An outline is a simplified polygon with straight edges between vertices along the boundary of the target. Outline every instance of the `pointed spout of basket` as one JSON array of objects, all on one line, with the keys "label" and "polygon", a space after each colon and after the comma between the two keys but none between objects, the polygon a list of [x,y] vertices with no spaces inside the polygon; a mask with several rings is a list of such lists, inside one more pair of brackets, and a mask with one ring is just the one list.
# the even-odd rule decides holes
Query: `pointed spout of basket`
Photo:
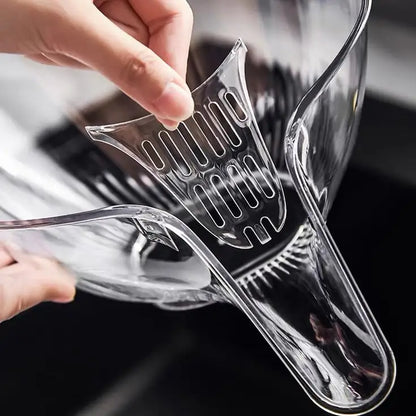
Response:
[{"label": "pointed spout of basket", "polygon": [[240,277],[237,281],[248,299],[257,322],[244,310],[311,399],[324,410],[336,414],[361,414],[369,412],[382,403],[389,393],[395,381],[395,359],[389,346],[351,277],[340,273],[327,246],[309,225],[304,225],[284,251],[269,259],[253,272]]}]

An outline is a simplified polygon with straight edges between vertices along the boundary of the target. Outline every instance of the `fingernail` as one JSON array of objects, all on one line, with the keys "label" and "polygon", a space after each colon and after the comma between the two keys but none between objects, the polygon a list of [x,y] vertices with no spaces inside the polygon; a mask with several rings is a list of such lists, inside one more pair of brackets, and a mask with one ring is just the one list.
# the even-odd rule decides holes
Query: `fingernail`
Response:
[{"label": "fingernail", "polygon": [[162,118],[158,118],[158,121],[163,124],[164,127],[168,130],[173,131],[177,129],[179,124],[177,121],[175,121],[167,119]]},{"label": "fingernail", "polygon": [[194,107],[193,99],[189,90],[183,88],[174,82],[168,83],[160,97],[153,103],[156,109],[157,113],[156,115],[164,119],[174,121],[181,121],[189,118],[192,114]]}]

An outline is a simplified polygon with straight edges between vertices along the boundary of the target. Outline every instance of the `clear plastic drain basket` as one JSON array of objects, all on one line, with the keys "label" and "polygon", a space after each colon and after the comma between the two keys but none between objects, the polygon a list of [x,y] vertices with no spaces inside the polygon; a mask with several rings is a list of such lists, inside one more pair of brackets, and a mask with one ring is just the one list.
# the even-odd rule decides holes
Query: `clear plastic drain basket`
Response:
[{"label": "clear plastic drain basket", "polygon": [[[168,132],[151,116],[127,122],[88,127],[88,134],[102,145],[98,148],[85,137],[69,138],[62,148],[38,144],[19,157],[4,150],[0,156],[0,241],[14,242],[31,253],[55,258],[77,275],[79,288],[101,296],[127,301],[150,302],[167,309],[190,309],[216,302],[228,302],[239,308],[253,323],[313,401],[327,411],[338,414],[359,414],[372,410],[384,400],[394,383],[395,367],[393,354],[351,275],[326,226],[326,219],[354,144],[363,99],[366,52],[366,25],[370,8],[370,0],[210,0],[190,1],[196,18],[189,67],[189,82],[195,86],[196,113],[174,132]],[[123,151],[117,156],[134,159],[134,171],[123,170],[103,149],[109,145]],[[100,177],[85,169],[87,160],[100,171]],[[82,141],[89,151],[71,152]]]}]

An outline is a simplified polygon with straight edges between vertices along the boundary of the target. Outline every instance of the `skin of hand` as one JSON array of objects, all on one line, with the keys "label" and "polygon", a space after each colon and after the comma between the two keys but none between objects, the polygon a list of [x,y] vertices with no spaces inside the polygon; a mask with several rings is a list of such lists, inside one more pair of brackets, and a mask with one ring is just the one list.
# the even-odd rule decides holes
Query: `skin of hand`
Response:
[{"label": "skin of hand", "polygon": [[66,303],[72,301],[75,295],[75,278],[71,275],[55,261],[25,253],[14,246],[7,246],[0,243],[0,322],[11,318],[21,312],[43,301],[51,301],[59,303]]},{"label": "skin of hand", "polygon": [[74,67],[88,67],[101,73],[113,82],[124,92],[159,119],[169,129],[177,128],[177,123],[191,116],[193,109],[193,101],[185,80],[187,60],[193,21],[192,12],[186,0],[6,0],[0,0],[0,52],[21,54],[41,63]]},{"label": "skin of hand", "polygon": [[[185,81],[187,60],[193,21],[192,12],[186,0],[0,0],[0,52],[21,54],[37,62],[52,65],[87,68],[98,71],[113,82],[123,91],[147,110],[152,113],[169,129],[175,129],[179,122],[189,117],[193,110],[193,100]],[[56,262],[23,253],[15,248],[6,247],[0,243],[0,322],[5,320],[43,301],[68,302],[75,297],[75,279]]]}]

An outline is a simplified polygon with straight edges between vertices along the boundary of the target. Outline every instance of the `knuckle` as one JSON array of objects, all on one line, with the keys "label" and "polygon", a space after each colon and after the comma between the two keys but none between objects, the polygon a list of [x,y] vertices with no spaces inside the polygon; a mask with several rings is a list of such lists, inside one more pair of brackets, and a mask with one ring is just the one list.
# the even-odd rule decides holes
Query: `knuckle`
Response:
[{"label": "knuckle", "polygon": [[153,72],[155,65],[155,59],[149,54],[143,54],[140,56],[130,56],[122,67],[120,77],[121,82],[126,85],[131,85],[139,82]]}]

